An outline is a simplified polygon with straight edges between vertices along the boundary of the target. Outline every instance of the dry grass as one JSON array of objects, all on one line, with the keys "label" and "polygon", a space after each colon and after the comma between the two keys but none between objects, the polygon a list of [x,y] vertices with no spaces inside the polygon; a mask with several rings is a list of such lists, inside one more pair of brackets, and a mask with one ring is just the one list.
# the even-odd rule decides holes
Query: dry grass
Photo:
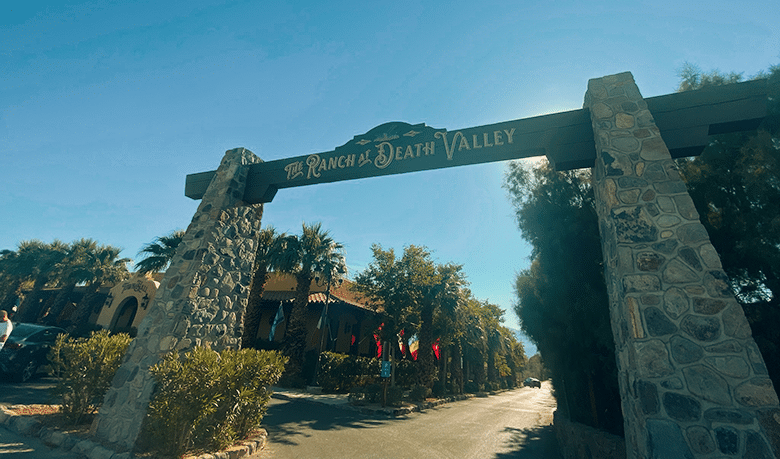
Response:
[{"label": "dry grass", "polygon": [[39,420],[43,425],[49,427],[71,434],[83,437],[88,435],[94,415],[87,415],[84,422],[76,425],[66,421],[60,411],[60,405],[49,405],[17,405],[7,406],[3,408],[8,413],[19,416],[33,416]]}]

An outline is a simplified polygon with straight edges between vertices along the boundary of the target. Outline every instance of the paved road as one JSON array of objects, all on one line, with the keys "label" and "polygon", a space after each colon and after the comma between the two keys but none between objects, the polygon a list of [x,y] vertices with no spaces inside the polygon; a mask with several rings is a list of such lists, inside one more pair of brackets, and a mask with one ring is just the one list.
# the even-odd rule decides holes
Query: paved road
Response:
[{"label": "paved road", "polygon": [[272,400],[263,423],[269,434],[269,440],[262,457],[274,459],[308,458],[413,459],[477,459],[553,459],[557,457],[551,423],[555,402],[550,393],[549,383],[545,383],[542,389],[523,388],[484,398],[476,398],[444,405],[400,418],[386,418],[366,415],[302,401]]},{"label": "paved road", "polygon": [[0,404],[10,405],[21,404],[46,404],[53,403],[49,390],[55,386],[55,379],[51,377],[45,376],[39,377],[25,383],[20,383],[14,382],[6,375],[0,374]]}]

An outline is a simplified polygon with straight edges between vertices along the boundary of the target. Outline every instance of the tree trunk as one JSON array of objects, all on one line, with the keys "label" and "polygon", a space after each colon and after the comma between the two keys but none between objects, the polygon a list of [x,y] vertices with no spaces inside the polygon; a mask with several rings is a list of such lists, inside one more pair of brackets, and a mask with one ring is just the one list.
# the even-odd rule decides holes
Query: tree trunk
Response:
[{"label": "tree trunk", "polygon": [[75,289],[75,284],[68,284],[60,290],[51,308],[45,318],[44,323],[48,325],[58,325],[61,320],[60,316],[70,301],[70,297]]},{"label": "tree trunk", "polygon": [[243,320],[242,348],[249,348],[254,347],[257,340],[257,335],[259,327],[261,315],[262,297],[265,285],[268,280],[269,276],[265,268],[260,267],[255,271],[249,293],[248,301]]},{"label": "tree trunk", "polygon": [[451,370],[452,375],[451,382],[451,391],[455,394],[461,394],[464,390],[463,370],[462,365],[462,352],[459,344],[456,343],[451,346],[452,351],[450,353],[452,357]]},{"label": "tree trunk", "polygon": [[93,303],[96,298],[101,285],[100,283],[95,283],[89,285],[85,291],[84,295],[77,305],[75,310],[71,317],[71,323],[69,327],[69,331],[75,330],[88,324],[88,321],[93,311]]},{"label": "tree trunk", "polygon": [[0,304],[0,309],[4,310],[10,314],[11,314],[13,306],[16,304],[17,299],[21,297],[21,285],[23,281],[19,280],[14,282],[6,295],[2,300]]},{"label": "tree trunk", "polygon": [[296,278],[297,282],[296,290],[296,294],[285,339],[284,350],[285,355],[289,357],[289,360],[285,370],[286,375],[291,376],[300,376],[303,368],[303,363],[307,337],[306,320],[308,300],[312,278],[312,273],[300,273]]},{"label": "tree trunk", "polygon": [[422,308],[421,315],[421,323],[419,335],[419,339],[418,356],[417,360],[419,369],[418,376],[418,383],[427,387],[431,387],[434,379],[435,379],[436,367],[434,359],[432,347],[433,343],[433,305],[427,305]]},{"label": "tree trunk", "polygon": [[37,278],[34,284],[33,289],[20,305],[19,309],[16,313],[15,321],[29,323],[34,323],[40,314],[42,303],[40,300],[42,290],[46,283],[46,279]]}]

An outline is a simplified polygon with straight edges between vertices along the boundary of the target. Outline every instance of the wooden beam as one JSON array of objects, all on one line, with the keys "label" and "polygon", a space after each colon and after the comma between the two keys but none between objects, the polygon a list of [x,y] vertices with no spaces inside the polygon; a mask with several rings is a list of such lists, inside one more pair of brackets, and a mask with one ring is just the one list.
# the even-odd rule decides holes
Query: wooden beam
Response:
[{"label": "wooden beam", "polygon": [[[593,167],[596,155],[589,110],[580,109],[552,114],[451,131],[432,128],[423,124],[412,125],[398,122],[386,123],[358,136],[332,151],[260,163],[251,165],[244,200],[249,203],[270,202],[280,188],[284,188],[466,165],[546,155],[557,170]],[[673,157],[698,155],[709,142],[711,135],[756,129],[766,114],[767,80],[756,80],[644,99]],[[187,175],[184,194],[193,199],[202,198],[214,171]]]}]

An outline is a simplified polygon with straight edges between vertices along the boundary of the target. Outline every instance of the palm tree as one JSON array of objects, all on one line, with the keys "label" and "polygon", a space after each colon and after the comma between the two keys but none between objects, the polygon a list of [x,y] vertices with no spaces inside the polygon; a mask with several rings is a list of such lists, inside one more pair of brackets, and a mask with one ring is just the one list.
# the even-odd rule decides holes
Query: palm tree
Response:
[{"label": "palm tree", "polygon": [[421,299],[418,357],[417,361],[419,368],[418,374],[419,384],[431,387],[436,374],[436,365],[434,359],[432,347],[434,343],[434,317],[450,309],[455,309],[460,298],[460,289],[465,283],[461,265],[448,264],[435,266],[435,273],[430,284],[424,286],[424,293]]},{"label": "palm tree", "polygon": [[63,260],[67,254],[69,245],[58,240],[54,240],[52,243],[48,244],[38,241],[31,241],[30,249],[35,258],[33,269],[34,282],[32,290],[21,305],[16,315],[16,320],[20,322],[35,322],[40,314],[41,310],[40,297],[41,292],[46,285],[56,280],[58,271],[57,267]]},{"label": "palm tree", "polygon": [[252,347],[255,343],[260,320],[262,296],[271,271],[279,266],[287,237],[286,233],[278,234],[274,227],[270,226],[261,230],[259,236],[254,265],[253,276],[247,305],[244,316],[244,329],[242,339],[242,348]]},{"label": "palm tree", "polygon": [[303,367],[303,360],[306,343],[307,332],[306,327],[306,315],[311,283],[317,272],[326,272],[329,266],[345,265],[344,260],[343,245],[334,241],[330,236],[328,231],[323,230],[320,223],[309,225],[303,223],[301,236],[288,236],[285,241],[285,247],[281,257],[280,270],[295,275],[297,284],[296,292],[285,342],[285,352],[289,359],[287,374],[292,375],[299,374]]},{"label": "palm tree", "polygon": [[0,254],[0,308],[10,312],[20,294],[22,284],[25,280],[25,275],[20,267],[19,252],[8,249],[4,249]]},{"label": "palm tree", "polygon": [[121,248],[110,246],[98,246],[95,251],[87,252],[85,267],[88,273],[86,281],[87,283],[84,295],[75,310],[71,318],[71,331],[84,325],[94,310],[95,300],[101,286],[106,283],[113,284],[123,281],[130,276],[126,265],[132,260],[128,258],[118,258]]},{"label": "palm tree", "polygon": [[87,267],[88,254],[97,250],[98,245],[97,242],[91,239],[82,238],[70,244],[66,255],[57,268],[57,275],[59,279],[61,287],[52,305],[45,315],[45,324],[54,325],[58,323],[61,315],[70,301],[70,297],[78,284],[86,282],[90,279],[89,271]]},{"label": "palm tree", "polygon": [[4,250],[0,258],[0,263],[5,279],[5,298],[1,306],[10,312],[12,306],[22,297],[22,293],[23,285],[31,281],[37,281],[39,276],[39,265],[44,252],[46,244],[38,240],[27,240],[19,243],[16,251],[8,250]]},{"label": "palm tree", "polygon": [[156,238],[153,242],[146,245],[137,253],[145,257],[136,264],[136,271],[141,274],[154,273],[161,272],[167,269],[175,254],[176,250],[182,241],[185,231],[181,230],[176,230],[167,235]]}]

